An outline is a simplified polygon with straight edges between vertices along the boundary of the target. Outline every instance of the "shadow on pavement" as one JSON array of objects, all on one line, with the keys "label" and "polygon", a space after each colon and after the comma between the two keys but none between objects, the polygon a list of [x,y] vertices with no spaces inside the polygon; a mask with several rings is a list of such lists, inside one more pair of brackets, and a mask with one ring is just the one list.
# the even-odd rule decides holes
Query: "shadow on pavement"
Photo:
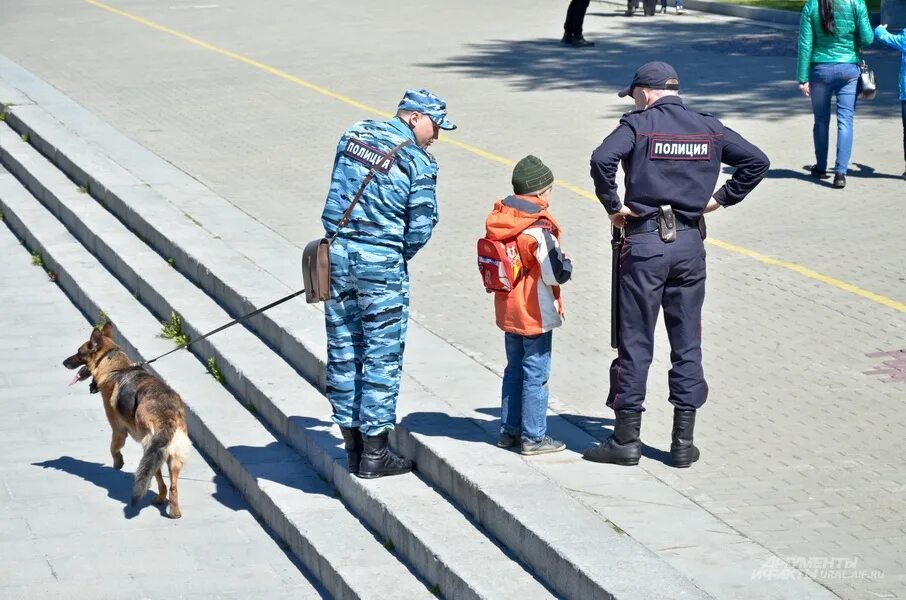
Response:
[{"label": "shadow on pavement", "polygon": [[[564,420],[581,429],[590,435],[595,439],[595,443],[606,441],[613,434],[614,419],[610,418],[564,413],[560,415]],[[642,456],[665,464],[670,465],[670,456],[669,451],[662,450],[645,444],[643,439],[642,446]]]},{"label": "shadow on pavement", "polygon": [[872,167],[858,163],[852,163],[850,168],[847,173],[847,176],[857,178],[880,179],[891,179],[900,180],[904,178],[902,174],[893,174],[879,173]]},{"label": "shadow on pavement", "polygon": [[[415,412],[405,416],[400,422],[400,426],[413,433],[438,437],[445,437],[473,443],[487,444],[497,451],[496,442],[500,429],[500,408],[480,408],[476,411],[498,417],[492,421],[474,418],[455,416],[437,412]],[[547,420],[548,426],[547,434],[565,443],[568,450],[580,453],[589,447],[589,439],[562,415],[549,415]]]},{"label": "shadow on pavement", "polygon": [[[450,71],[478,78],[499,79],[521,91],[544,89],[565,90],[596,90],[615,97],[616,92],[630,81],[636,68],[644,62],[667,59],[678,70],[683,95],[690,95],[690,107],[722,117],[733,115],[762,118],[780,118],[796,114],[810,114],[810,103],[800,92],[796,84],[796,32],[770,29],[747,23],[722,23],[701,19],[677,17],[625,17],[616,12],[589,14],[603,18],[586,21],[586,36],[597,44],[590,48],[574,48],[561,44],[556,37],[520,40],[486,40],[469,44],[469,53],[418,66]],[[856,118],[890,118],[900,115],[897,85],[898,77],[898,54],[883,50],[873,50],[868,53],[868,60],[882,84],[875,100],[859,102]],[[631,36],[623,29],[607,34],[608,22],[629,23]],[[810,131],[803,131],[796,136],[803,143],[811,143]],[[553,113],[567,107],[552,107]]]},{"label": "shadow on pavement", "polygon": [[229,447],[228,450],[255,479],[265,479],[311,494],[331,495],[333,491],[323,478],[314,474],[313,468],[305,475],[301,474],[298,467],[300,461],[307,462],[293,449],[290,460],[286,460],[286,450],[288,446],[284,443],[275,441],[264,447],[242,446],[243,445]]},{"label": "shadow on pavement", "polygon": [[[130,505],[133,477],[130,472],[119,471],[110,466],[66,456],[62,456],[56,459],[33,463],[33,466],[62,471],[79,477],[106,491],[108,497],[123,504],[123,513],[128,520],[136,517],[146,506],[151,505],[150,500],[156,496],[156,481],[152,478],[151,487],[139,503],[134,507]],[[247,508],[238,492],[222,474],[217,473],[214,479],[216,489],[212,496],[226,507],[236,511]],[[167,505],[154,506],[163,516],[167,518]],[[169,486],[169,479],[164,468],[165,481]],[[180,478],[181,481],[187,478]]]},{"label": "shadow on pavement", "polygon": [[[766,177],[768,179],[795,179],[810,182],[825,187],[832,187],[832,173],[828,179],[820,180],[810,175],[808,171],[809,165],[804,165],[801,171],[783,168],[775,169],[770,169]],[[903,179],[903,175],[899,174],[891,174],[879,173],[872,167],[858,163],[852,163],[850,168],[847,172],[847,177],[865,179],[891,179],[898,180]]]}]

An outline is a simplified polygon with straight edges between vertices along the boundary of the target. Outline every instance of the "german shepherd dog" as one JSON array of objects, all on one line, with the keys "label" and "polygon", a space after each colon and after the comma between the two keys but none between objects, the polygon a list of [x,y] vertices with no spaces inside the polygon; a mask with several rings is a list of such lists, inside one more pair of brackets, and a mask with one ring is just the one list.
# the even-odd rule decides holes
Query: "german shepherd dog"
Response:
[{"label": "german shepherd dog", "polygon": [[181,517],[178,498],[178,476],[187,458],[190,445],[183,402],[177,393],[142,367],[134,365],[127,355],[113,341],[113,326],[108,323],[101,329],[93,329],[88,341],[80,346],[76,353],[63,361],[63,366],[69,369],[81,368],[71,383],[93,378],[92,390],[100,391],[106,416],[112,429],[111,453],[115,470],[122,469],[124,462],[121,450],[125,443],[127,433],[144,447],[144,452],[135,473],[131,504],[135,505],[148,489],[152,475],[157,478],[158,494],[152,503],[160,505],[167,501],[168,493],[161,469],[166,461],[170,477],[169,500],[169,516],[175,519]]}]

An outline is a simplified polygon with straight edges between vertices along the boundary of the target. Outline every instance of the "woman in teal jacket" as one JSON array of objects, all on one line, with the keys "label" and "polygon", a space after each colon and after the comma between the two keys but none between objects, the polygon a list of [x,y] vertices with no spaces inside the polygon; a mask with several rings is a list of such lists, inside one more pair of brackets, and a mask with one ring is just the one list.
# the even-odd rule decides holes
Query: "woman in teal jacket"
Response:
[{"label": "woman in teal jacket", "polygon": [[[889,47],[901,51],[901,60],[899,90],[899,97],[901,101],[901,110],[903,129],[904,161],[906,161],[906,29],[897,35],[893,35],[887,31],[887,25],[879,25],[875,30],[875,35],[880,42]],[[902,176],[906,179],[906,171]]]},{"label": "woman in teal jacket", "polygon": [[864,0],[807,0],[800,18],[797,74],[800,90],[811,98],[814,117],[813,135],[816,163],[810,169],[812,175],[822,179],[827,178],[828,135],[831,97],[836,95],[837,123],[837,149],[833,187],[842,189],[846,184],[845,174],[851,157],[853,137],[853,118],[855,109],[859,76],[859,49],[870,47],[874,37]]}]

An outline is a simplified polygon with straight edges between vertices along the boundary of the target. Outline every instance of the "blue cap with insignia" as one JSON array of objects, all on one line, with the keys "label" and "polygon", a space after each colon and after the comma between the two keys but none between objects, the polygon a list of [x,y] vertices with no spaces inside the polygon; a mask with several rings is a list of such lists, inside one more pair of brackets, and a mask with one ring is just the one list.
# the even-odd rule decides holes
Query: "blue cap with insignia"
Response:
[{"label": "blue cap with insignia", "polygon": [[660,89],[679,90],[679,83],[678,76],[674,68],[666,62],[655,61],[644,64],[637,70],[630,85],[617,92],[619,97],[623,97],[631,95],[634,87],[643,87],[653,89]]},{"label": "blue cap with insignia", "polygon": [[414,111],[428,116],[437,127],[446,130],[453,130],[457,127],[453,122],[446,118],[446,104],[444,100],[425,89],[416,90],[412,89],[407,89],[397,108],[398,111]]}]

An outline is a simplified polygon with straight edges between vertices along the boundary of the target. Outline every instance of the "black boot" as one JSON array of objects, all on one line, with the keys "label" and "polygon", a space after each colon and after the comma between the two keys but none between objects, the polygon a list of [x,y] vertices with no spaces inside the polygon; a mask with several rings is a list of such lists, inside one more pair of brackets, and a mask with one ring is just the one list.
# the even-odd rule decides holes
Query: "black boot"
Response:
[{"label": "black boot", "polygon": [[693,443],[693,434],[696,414],[696,410],[683,410],[675,409],[674,416],[671,449],[671,457],[673,466],[679,468],[686,468],[699,459],[700,453],[698,449]]},{"label": "black boot", "polygon": [[397,455],[388,448],[389,430],[376,436],[363,436],[364,448],[357,475],[361,478],[368,479],[402,474],[410,472],[413,467],[412,461]]},{"label": "black boot", "polygon": [[595,462],[610,463],[627,466],[634,466],[638,464],[641,454],[640,430],[641,426],[641,412],[617,411],[613,435],[610,439],[584,452],[582,457],[587,460]]},{"label": "black boot", "polygon": [[358,428],[346,428],[340,427],[344,442],[347,455],[348,472],[354,474],[358,473],[359,467],[364,445],[363,440],[363,436]]}]

